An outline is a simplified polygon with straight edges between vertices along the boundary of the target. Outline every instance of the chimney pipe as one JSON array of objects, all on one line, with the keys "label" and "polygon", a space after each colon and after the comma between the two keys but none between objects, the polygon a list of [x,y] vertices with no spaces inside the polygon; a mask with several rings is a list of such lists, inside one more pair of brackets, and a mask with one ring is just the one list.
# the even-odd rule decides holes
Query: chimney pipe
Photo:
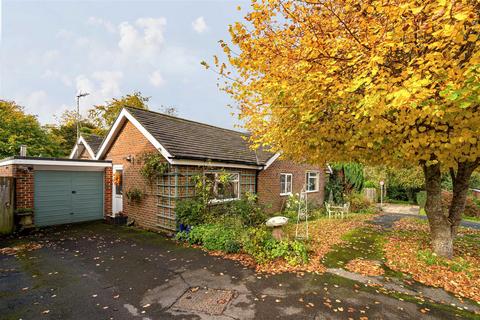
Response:
[{"label": "chimney pipe", "polygon": [[27,146],[25,145],[21,145],[20,148],[20,156],[25,157],[27,156]]}]

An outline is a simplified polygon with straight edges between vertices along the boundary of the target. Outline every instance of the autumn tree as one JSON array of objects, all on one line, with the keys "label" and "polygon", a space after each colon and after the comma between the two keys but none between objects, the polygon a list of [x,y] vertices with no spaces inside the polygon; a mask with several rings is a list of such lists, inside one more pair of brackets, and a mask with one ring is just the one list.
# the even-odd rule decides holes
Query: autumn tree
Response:
[{"label": "autumn tree", "polygon": [[[77,113],[73,111],[65,110],[61,115],[58,120],[58,124],[48,126],[49,132],[53,135],[59,137],[61,140],[60,147],[62,156],[66,156],[70,154],[71,151],[76,142],[77,136],[76,134],[77,130],[76,122],[77,124]],[[80,118],[80,130],[81,134],[86,135],[91,134],[97,131],[97,127],[86,118]]]},{"label": "autumn tree", "polygon": [[[221,41],[227,59],[224,63],[215,56],[216,70],[225,77],[225,89],[238,103],[240,117],[251,132],[253,145],[268,145],[274,151],[282,151],[286,157],[315,163],[357,161],[370,165],[382,164],[393,166],[416,164],[422,168],[428,197],[426,207],[432,238],[432,248],[439,255],[451,257],[453,253],[453,240],[464,209],[469,178],[480,163],[480,91],[480,53],[478,49],[480,26],[480,2],[473,0],[448,1],[444,0],[395,0],[391,1],[319,0],[296,1],[290,0],[253,1],[244,22],[238,22],[230,27],[232,45]],[[441,206],[441,172],[448,172],[452,176],[454,197],[446,213]]]},{"label": "autumn tree", "polygon": [[27,155],[32,156],[57,157],[61,155],[60,144],[62,140],[58,137],[50,134],[39,122],[36,117],[25,113],[23,108],[12,101],[0,100],[0,159],[11,156],[19,155],[21,145],[27,145]]},{"label": "autumn tree", "polygon": [[89,119],[97,128],[95,131],[96,134],[103,135],[106,133],[115,120],[118,115],[124,107],[128,107],[140,109],[149,109],[148,104],[147,104],[150,98],[142,96],[141,92],[138,91],[131,94],[127,94],[127,95],[120,98],[114,98],[108,101],[103,105],[97,105],[92,108],[89,112]]}]

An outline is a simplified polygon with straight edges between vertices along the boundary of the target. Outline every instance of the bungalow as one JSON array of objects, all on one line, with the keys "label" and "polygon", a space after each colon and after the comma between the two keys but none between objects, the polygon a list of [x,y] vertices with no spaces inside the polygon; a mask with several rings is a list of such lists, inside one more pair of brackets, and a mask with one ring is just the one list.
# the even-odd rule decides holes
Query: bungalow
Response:
[{"label": "bungalow", "polygon": [[[199,174],[213,180],[216,200],[223,201],[238,199],[247,192],[257,193],[259,202],[268,206],[271,212],[280,211],[284,206],[289,194],[300,192],[304,186],[307,190],[309,200],[319,204],[323,203],[325,175],[324,167],[297,163],[281,159],[279,154],[273,154],[262,149],[253,150],[249,147],[247,134],[155,112],[131,108],[124,108],[119,115],[100,146],[83,137],[72,151],[72,155],[79,154],[75,148],[81,147],[91,158],[93,153],[97,161],[102,160],[112,162],[112,178],[104,188],[106,197],[112,196],[112,207],[105,205],[106,214],[113,216],[123,213],[134,220],[137,225],[148,229],[175,230],[175,205],[179,200],[194,196],[194,186],[191,177]],[[146,181],[141,172],[146,154],[157,154],[168,169],[152,183]],[[131,201],[126,197],[134,191],[143,195],[141,201]],[[228,173],[230,177],[228,188],[221,184],[220,173]]]}]

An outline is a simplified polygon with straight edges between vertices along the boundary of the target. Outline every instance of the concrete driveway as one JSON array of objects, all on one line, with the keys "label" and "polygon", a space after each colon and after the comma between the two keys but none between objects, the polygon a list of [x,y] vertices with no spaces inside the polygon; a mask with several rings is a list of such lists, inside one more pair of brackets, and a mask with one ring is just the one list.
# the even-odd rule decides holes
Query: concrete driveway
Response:
[{"label": "concrete driveway", "polygon": [[259,274],[236,263],[207,255],[201,250],[183,247],[157,234],[97,223],[92,223],[48,229],[20,239],[11,240],[7,239],[1,240],[0,248],[24,242],[34,241],[43,245],[41,249],[17,255],[0,255],[0,314],[2,319],[346,319],[429,319],[474,318],[473,314],[452,306],[435,304],[427,299],[401,296],[396,293],[381,292],[376,288],[328,272],[322,275],[308,274],[303,275],[287,274],[271,276]]}]

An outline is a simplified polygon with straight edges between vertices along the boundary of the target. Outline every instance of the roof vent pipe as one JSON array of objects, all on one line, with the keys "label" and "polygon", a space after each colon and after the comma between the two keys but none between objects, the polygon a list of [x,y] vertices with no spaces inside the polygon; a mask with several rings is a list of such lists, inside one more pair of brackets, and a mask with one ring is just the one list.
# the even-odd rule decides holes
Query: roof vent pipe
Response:
[{"label": "roof vent pipe", "polygon": [[21,145],[20,148],[20,156],[25,157],[27,156],[27,146],[25,145]]}]

